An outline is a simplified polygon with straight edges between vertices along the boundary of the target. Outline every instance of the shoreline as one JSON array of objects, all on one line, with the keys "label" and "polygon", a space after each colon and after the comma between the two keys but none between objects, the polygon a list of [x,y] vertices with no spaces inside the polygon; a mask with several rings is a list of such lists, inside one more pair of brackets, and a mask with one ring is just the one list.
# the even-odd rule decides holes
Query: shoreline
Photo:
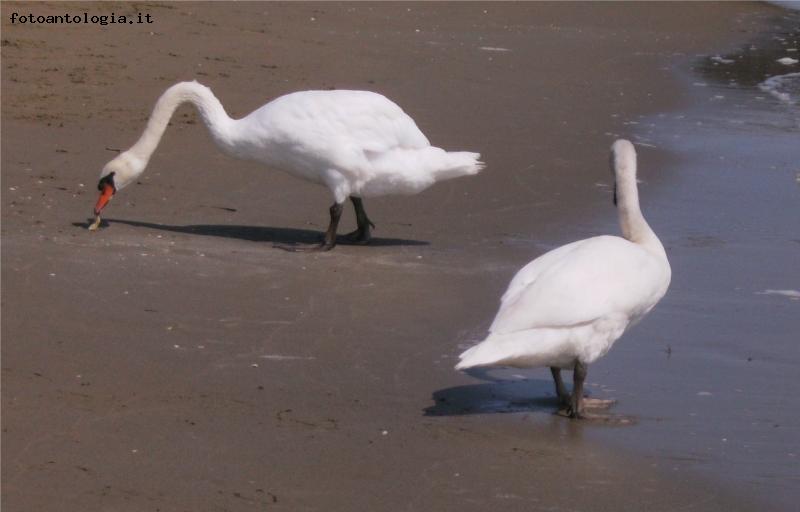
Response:
[{"label": "shoreline", "polygon": [[[748,500],[654,470],[636,454],[593,445],[592,428],[543,414],[551,408],[546,378],[507,388],[533,413],[507,422],[486,417],[492,410],[492,387],[451,370],[458,344],[474,339],[491,319],[500,293],[517,268],[551,245],[584,236],[593,216],[615,216],[595,184],[608,179],[606,132],[623,131],[624,122],[681,101],[680,90],[661,64],[714,43],[733,45],[745,35],[726,17],[773,8],[748,4],[714,4],[686,22],[682,17],[695,6],[632,5],[620,12],[611,5],[495,4],[208,4],[152,5],[158,28],[105,38],[100,32],[20,31],[6,24],[14,4],[4,2],[3,147],[3,505],[13,508],[116,509],[281,506],[296,510],[483,510],[492,506],[529,510],[555,506],[663,510],[702,503],[710,510],[748,510]],[[79,225],[90,211],[97,171],[114,149],[135,141],[160,91],[192,73],[214,89],[231,115],[240,116],[280,93],[307,88],[371,88],[388,95],[411,115],[436,146],[481,151],[489,166],[479,177],[442,183],[416,196],[385,198],[367,204],[379,242],[371,247],[340,246],[327,255],[289,255],[271,248],[271,241],[310,240],[323,228],[328,193],[289,177],[220,155],[193,111],[179,109],[141,182],[109,207],[110,227],[90,236]],[[444,410],[436,398],[464,399],[478,414]],[[666,156],[646,150],[647,166]],[[61,5],[39,4],[43,12]]]},{"label": "shoreline", "polygon": [[[721,69],[713,69],[713,55],[699,57],[684,78],[693,100],[686,108],[644,118],[641,135],[664,149],[683,155],[663,169],[675,177],[670,187],[652,197],[652,223],[662,226],[670,257],[682,271],[674,276],[670,294],[653,314],[648,333],[633,331],[631,343],[621,347],[620,357],[602,365],[609,375],[607,387],[621,384],[612,376],[631,367],[640,369],[621,382],[646,391],[630,395],[627,406],[654,419],[625,438],[601,431],[596,439],[634,447],[661,466],[721,482],[743,494],[759,499],[772,510],[793,510],[799,497],[796,487],[797,419],[793,413],[799,404],[792,392],[772,391],[775,382],[785,380],[796,361],[793,334],[798,331],[796,292],[799,284],[792,273],[800,232],[799,192],[796,186],[796,150],[800,113],[797,107],[769,97],[757,86],[767,77],[786,70],[773,64],[798,42],[798,13],[789,12],[771,24],[765,32],[722,55]],[[652,438],[661,439],[657,447],[650,444]]]}]

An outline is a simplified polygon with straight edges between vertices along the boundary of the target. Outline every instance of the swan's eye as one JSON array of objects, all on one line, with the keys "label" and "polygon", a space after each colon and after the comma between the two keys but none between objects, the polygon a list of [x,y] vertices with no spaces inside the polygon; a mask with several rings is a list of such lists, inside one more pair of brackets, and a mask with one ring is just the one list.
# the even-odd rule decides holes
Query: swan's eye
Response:
[{"label": "swan's eye", "polygon": [[97,186],[98,190],[102,192],[104,189],[106,184],[110,185],[116,192],[116,187],[113,179],[115,172],[112,172],[105,176],[100,179]]}]

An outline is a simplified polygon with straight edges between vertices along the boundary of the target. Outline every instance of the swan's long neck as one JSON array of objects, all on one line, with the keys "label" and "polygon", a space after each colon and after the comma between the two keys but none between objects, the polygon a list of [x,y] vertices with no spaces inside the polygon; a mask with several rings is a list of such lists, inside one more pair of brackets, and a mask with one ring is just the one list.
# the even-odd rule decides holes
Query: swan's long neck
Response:
[{"label": "swan's long neck", "polygon": [[181,82],[167,89],[158,100],[148,121],[146,128],[140,138],[128,151],[142,163],[142,168],[146,165],[157,146],[166,129],[170,119],[177,107],[186,102],[194,104],[216,143],[224,150],[228,150],[232,147],[235,137],[232,126],[237,122],[228,116],[219,100],[214,96],[210,89],[196,82]]},{"label": "swan's long neck", "polygon": [[625,238],[634,243],[641,245],[652,252],[667,257],[661,242],[645,220],[640,208],[636,172],[636,153],[629,141],[619,141],[613,146],[612,157],[612,164],[615,174],[615,189],[620,226]]}]

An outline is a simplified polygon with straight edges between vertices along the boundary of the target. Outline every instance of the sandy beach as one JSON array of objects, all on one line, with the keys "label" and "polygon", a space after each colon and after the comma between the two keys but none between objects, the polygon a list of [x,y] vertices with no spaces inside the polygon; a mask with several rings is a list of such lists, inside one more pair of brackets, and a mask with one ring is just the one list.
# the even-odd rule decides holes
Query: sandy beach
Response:
[{"label": "sandy beach", "polygon": [[[698,102],[676,69],[688,69],[693,57],[733,50],[766,30],[783,11],[763,3],[420,3],[2,3],[2,507],[7,510],[119,511],[360,510],[384,511],[559,510],[790,510],[797,422],[790,406],[768,427],[794,446],[728,459],[687,449],[695,424],[683,419],[690,408],[675,383],[692,383],[691,392],[718,392],[722,378],[694,381],[700,359],[682,359],[681,342],[719,330],[743,347],[751,334],[728,323],[700,323],[697,318],[774,313],[776,309],[703,309],[705,303],[726,304],[732,292],[709,277],[716,295],[694,294],[689,286],[716,264],[736,273],[737,263],[716,241],[735,239],[735,231],[689,230],[693,201],[685,200],[676,215],[669,191],[687,189],[679,147],[643,140],[642,120]],[[137,140],[158,96],[172,83],[195,79],[212,88],[231,116],[240,117],[283,93],[309,89],[365,89],[383,93],[403,108],[437,147],[480,152],[488,168],[478,176],[443,182],[415,196],[378,198],[365,203],[376,228],[371,246],[340,245],[326,254],[289,253],[273,244],[315,242],[327,226],[329,191],[260,165],[231,159],[217,150],[194,109],[181,107],[139,182],[120,192],[105,212],[107,228],[87,232],[101,166]],[[678,288],[589,374],[592,394],[619,399],[618,412],[634,424],[621,426],[574,422],[552,414],[556,405],[548,372],[502,372],[479,379],[453,371],[456,355],[485,334],[504,288],[517,269],[541,253],[571,240],[616,231],[607,150],[617,136],[639,140],[643,209],[676,256],[672,266]],[[11,14],[55,15],[65,12],[151,16],[151,24],[107,25],[11,24]],[[789,330],[797,327],[796,302],[777,302],[779,321],[769,324],[788,351]],[[774,272],[788,276],[799,236],[782,230]],[[716,436],[722,424],[738,424],[725,398],[703,424]],[[767,373],[791,380],[792,366],[762,367],[758,391],[769,394]],[[723,467],[759,462],[759,475]],[[340,233],[350,231],[356,223],[348,207]],[[685,244],[710,249],[696,259]],[[763,353],[742,349],[736,356],[756,358]],[[757,282],[754,292],[779,286]],[[780,398],[792,390],[781,379]]]}]

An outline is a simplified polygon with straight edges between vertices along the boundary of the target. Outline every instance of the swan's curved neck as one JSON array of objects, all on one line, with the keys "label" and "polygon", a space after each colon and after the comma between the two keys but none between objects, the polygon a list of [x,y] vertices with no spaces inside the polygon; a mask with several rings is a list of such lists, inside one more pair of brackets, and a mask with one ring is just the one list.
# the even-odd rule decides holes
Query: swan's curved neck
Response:
[{"label": "swan's curved neck", "polygon": [[177,107],[186,102],[194,104],[216,143],[224,150],[229,150],[234,141],[233,125],[236,121],[228,116],[219,100],[214,96],[210,89],[196,82],[181,82],[167,89],[158,100],[149,119],[145,130],[139,139],[128,151],[134,155],[145,165],[156,148],[168,124],[170,119]]},{"label": "swan's curved neck", "polygon": [[666,253],[659,239],[644,218],[639,205],[639,197],[635,169],[631,172],[618,175],[616,184],[617,204],[620,226],[625,238],[634,243],[641,245],[652,252],[662,255],[666,258]]}]

